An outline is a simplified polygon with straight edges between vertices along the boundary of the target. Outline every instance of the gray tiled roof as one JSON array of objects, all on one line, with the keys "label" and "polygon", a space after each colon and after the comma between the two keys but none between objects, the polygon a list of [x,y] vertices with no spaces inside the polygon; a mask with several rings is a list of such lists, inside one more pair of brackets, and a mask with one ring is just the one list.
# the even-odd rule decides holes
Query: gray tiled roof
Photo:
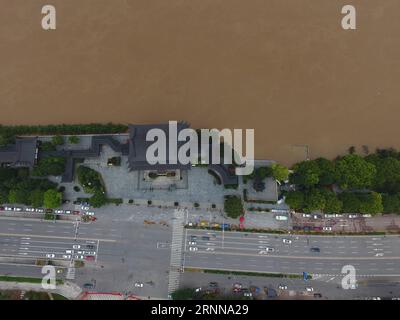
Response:
[{"label": "gray tiled roof", "polygon": [[12,167],[32,167],[35,165],[37,156],[37,137],[31,138],[16,138],[15,144],[6,146],[0,148],[0,164],[8,164]]}]

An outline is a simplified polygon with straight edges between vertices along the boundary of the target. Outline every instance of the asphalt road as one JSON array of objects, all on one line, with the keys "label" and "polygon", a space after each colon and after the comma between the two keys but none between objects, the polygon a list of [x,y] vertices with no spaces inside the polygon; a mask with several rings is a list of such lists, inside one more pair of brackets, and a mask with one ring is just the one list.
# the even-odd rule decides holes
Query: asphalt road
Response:
[{"label": "asphalt road", "polygon": [[[353,265],[360,276],[393,275],[400,275],[400,236],[361,236],[353,237],[278,235],[236,232],[220,232],[188,229],[185,242],[185,267],[223,269],[265,272],[296,273],[308,272],[317,275],[340,275],[343,265]],[[195,245],[188,245],[192,235],[197,237]],[[321,252],[310,252],[311,247],[319,247]],[[292,244],[284,244],[283,239],[290,239]],[[265,247],[272,248],[273,252],[265,253]],[[190,251],[190,247],[196,247],[198,251]],[[205,235],[210,240],[202,240]]]}]

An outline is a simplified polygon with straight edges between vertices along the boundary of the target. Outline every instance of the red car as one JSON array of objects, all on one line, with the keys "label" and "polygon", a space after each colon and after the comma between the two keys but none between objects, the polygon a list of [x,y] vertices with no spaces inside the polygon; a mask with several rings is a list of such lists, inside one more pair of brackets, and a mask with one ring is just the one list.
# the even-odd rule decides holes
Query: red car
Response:
[{"label": "red car", "polygon": [[79,215],[80,213],[80,211],[73,211],[73,215]]},{"label": "red car", "polygon": [[4,207],[2,206],[0,206],[0,211],[4,211]]},{"label": "red car", "polygon": [[87,256],[86,255],[85,260],[90,261],[94,261],[95,259],[95,257],[93,256]]}]

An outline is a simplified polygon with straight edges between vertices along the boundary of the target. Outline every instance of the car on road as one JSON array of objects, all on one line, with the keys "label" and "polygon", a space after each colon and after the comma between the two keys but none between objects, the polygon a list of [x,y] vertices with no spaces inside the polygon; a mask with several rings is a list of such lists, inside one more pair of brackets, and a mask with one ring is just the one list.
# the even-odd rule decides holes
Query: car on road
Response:
[{"label": "car on road", "polygon": [[189,241],[189,245],[195,245],[198,243],[195,241]]},{"label": "car on road", "polygon": [[347,216],[349,217],[347,218],[351,219],[358,218],[358,215],[356,214],[351,214]]},{"label": "car on road", "polygon": [[215,249],[211,247],[209,247],[205,250],[208,251],[214,251]]},{"label": "car on road", "polygon": [[376,253],[375,255],[376,257],[380,257],[384,256],[384,253]]},{"label": "car on road", "polygon": [[81,260],[85,259],[84,258],[84,256],[82,255],[76,255],[75,254],[74,259]]},{"label": "car on road", "polygon": [[275,249],[271,247],[267,247],[266,246],[265,251],[270,252],[274,252],[275,250]]},{"label": "car on road", "polygon": [[316,247],[311,247],[310,250],[312,252],[318,252],[319,253],[320,252],[320,248]]},{"label": "car on road", "polygon": [[202,289],[203,288],[199,287],[195,289],[196,294],[197,292],[201,292]]},{"label": "car on road", "polygon": [[205,241],[209,241],[210,239],[210,237],[206,236],[202,236],[201,239]]},{"label": "car on road", "polygon": [[81,255],[85,253],[82,251],[77,251],[77,254]]},{"label": "car on road", "polygon": [[304,218],[311,218],[311,214],[307,214],[303,213],[302,216]]},{"label": "car on road", "polygon": [[218,287],[218,283],[216,282],[210,282],[209,285],[209,287],[214,288]]},{"label": "car on road", "polygon": [[312,292],[315,290],[311,287],[306,287],[306,291],[308,292]]},{"label": "car on road", "polygon": [[75,245],[73,245],[73,249],[80,249],[81,246],[77,244]]},{"label": "car on road", "polygon": [[95,249],[95,245],[89,244],[88,244],[85,246],[89,249]]},{"label": "car on road", "polygon": [[73,254],[74,251],[72,250],[66,250],[66,254]]},{"label": "car on road", "polygon": [[313,294],[314,298],[322,298],[322,294],[319,293],[315,293]]},{"label": "car on road", "polygon": [[71,255],[64,254],[63,257],[63,259],[71,259]]},{"label": "car on road", "polygon": [[264,250],[259,251],[259,254],[267,254],[273,252],[274,252],[274,248],[267,248],[269,247],[265,248]]},{"label": "car on road", "polygon": [[332,231],[332,227],[330,226],[324,226],[323,229],[323,231]]},{"label": "car on road", "polygon": [[288,239],[282,239],[283,243],[286,244],[291,244],[292,242],[292,240]]},{"label": "car on road", "polygon": [[189,251],[198,251],[198,248],[196,247],[189,247]]},{"label": "car on road", "polygon": [[83,286],[83,288],[87,289],[91,289],[95,286],[91,283],[85,283]]},{"label": "car on road", "polygon": [[197,240],[197,236],[192,236],[194,235],[190,236],[190,240],[192,241],[196,241]]},{"label": "car on road", "polygon": [[143,288],[144,284],[143,286],[143,283],[137,282],[135,282],[134,286],[138,288]]},{"label": "car on road", "polygon": [[287,290],[288,289],[287,285],[281,285],[283,284],[279,285],[279,287],[277,287],[281,290]]},{"label": "car on road", "polygon": [[46,253],[46,258],[55,258],[55,254],[52,254],[48,253],[47,255]]}]

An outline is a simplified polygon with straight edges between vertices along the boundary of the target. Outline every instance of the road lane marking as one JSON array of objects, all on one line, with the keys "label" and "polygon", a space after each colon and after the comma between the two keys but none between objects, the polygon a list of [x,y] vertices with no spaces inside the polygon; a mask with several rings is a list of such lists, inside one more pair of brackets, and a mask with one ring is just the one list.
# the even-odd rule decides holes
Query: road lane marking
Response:
[{"label": "road lane marking", "polygon": [[[28,234],[30,235],[11,233],[0,233],[0,236],[6,236],[23,237],[30,236],[28,237],[39,238],[43,238],[58,239],[62,239],[75,240],[75,238],[73,237],[56,236],[44,235]],[[76,240],[83,241],[87,241],[89,240],[96,241],[98,240],[104,242],[117,242],[116,240],[112,239],[102,239],[88,238],[84,237],[86,238],[79,238]],[[24,239],[32,239],[30,238],[21,238]]]}]

